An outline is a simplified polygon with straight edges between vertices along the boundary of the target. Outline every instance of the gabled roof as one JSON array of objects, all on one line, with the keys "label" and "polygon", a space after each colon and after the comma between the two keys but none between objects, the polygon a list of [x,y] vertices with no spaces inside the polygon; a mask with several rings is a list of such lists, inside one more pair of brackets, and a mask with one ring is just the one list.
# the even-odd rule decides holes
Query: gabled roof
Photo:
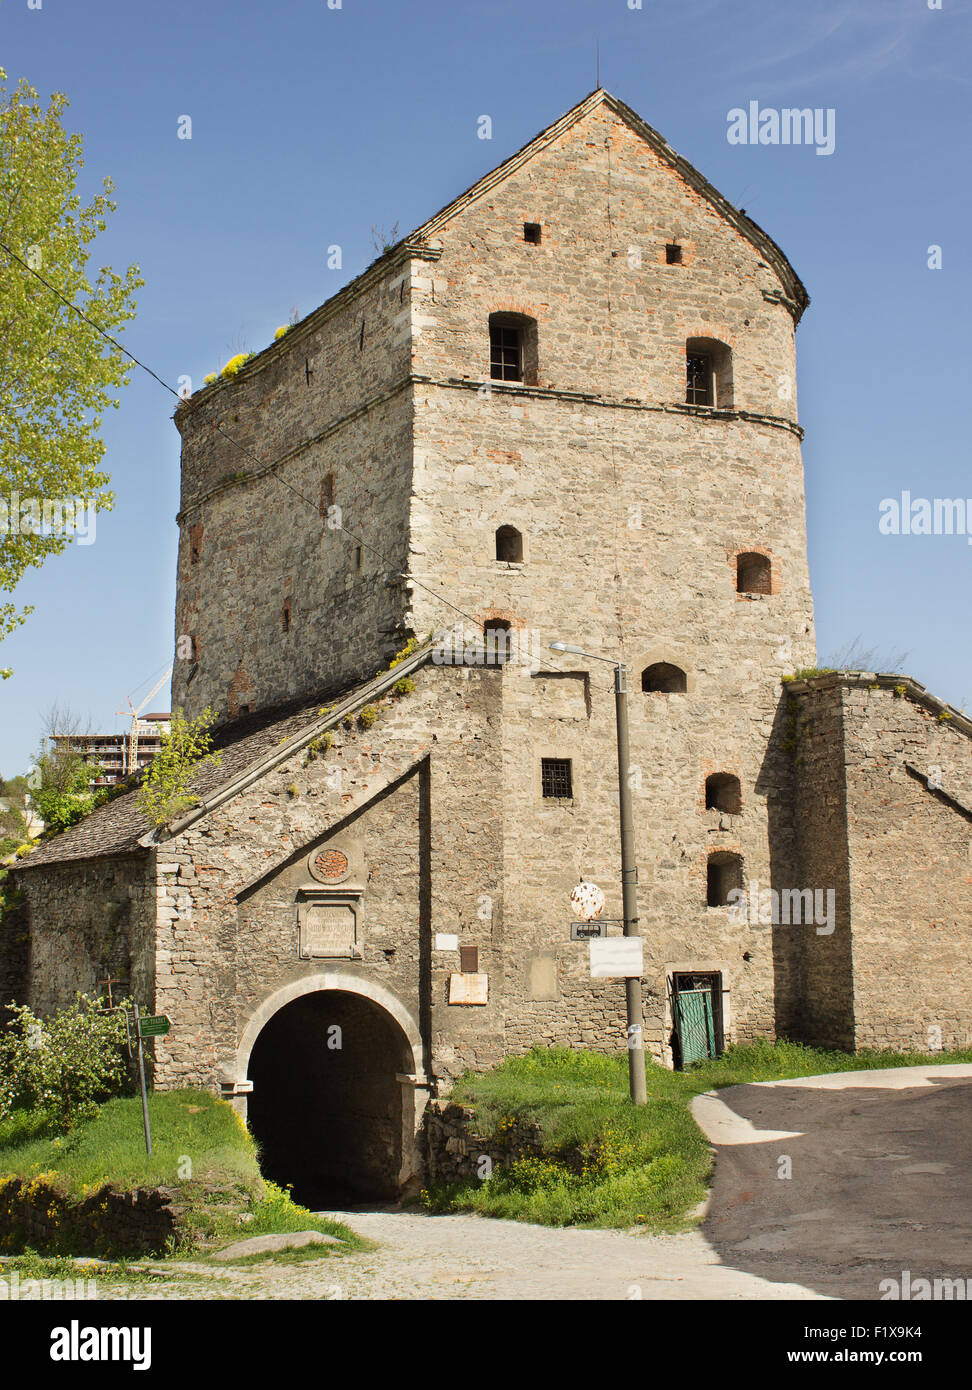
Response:
[{"label": "gabled roof", "polygon": [[797,318],[808,305],[810,296],[780,247],[748,216],[734,207],[699,171],[672,148],[660,133],[646,123],[634,110],[602,88],[598,88],[510,157],[483,177],[407,237],[405,242],[426,241],[467,206],[476,201],[542,151],[581,120],[601,106],[607,106],[675,170],[728,221],[753,244],[777,272],[795,309]]},{"label": "gabled roof", "polygon": [[[292,704],[254,713],[223,727],[214,738],[213,747],[221,752],[220,762],[205,764],[193,780],[192,791],[199,803],[168,827],[158,832],[139,809],[137,786],[121,794],[52,839],[45,841],[14,866],[17,873],[52,864],[143,853],[164,843],[300,751],[342,719],[388,691],[396,682],[430,660],[433,643],[427,640],[393,667],[341,695],[323,693],[310,703]],[[321,710],[322,700],[330,700],[326,713]]]},{"label": "gabled roof", "polygon": [[[696,168],[681,156],[631,108],[603,88],[598,88],[424,223],[389,248],[355,278],[309,314],[280,339],[269,344],[242,367],[233,381],[264,365],[292,347],[294,342],[312,331],[398,263],[413,257],[436,259],[440,253],[428,243],[446,223],[550,145],[556,139],[602,105],[607,106],[637,134],[744,237],[749,240],[778,275],[784,288],[783,300],[797,322],[810,301],[808,293],[781,248],[752,219],[732,205]],[[198,402],[225,383],[221,378],[179,403],[174,413],[176,421],[192,411]]]}]

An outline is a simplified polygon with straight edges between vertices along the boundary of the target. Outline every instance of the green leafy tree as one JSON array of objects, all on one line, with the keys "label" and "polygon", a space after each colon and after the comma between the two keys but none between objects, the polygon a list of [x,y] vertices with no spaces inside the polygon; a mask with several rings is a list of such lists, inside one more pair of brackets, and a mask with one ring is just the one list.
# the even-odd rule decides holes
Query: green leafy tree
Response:
[{"label": "green leafy tree", "polygon": [[126,1033],[122,1010],[106,1011],[101,1001],[79,994],[73,1004],[43,1020],[26,1006],[10,1005],[11,1024],[0,1037],[0,1120],[14,1109],[42,1110],[63,1128],[89,1116],[97,1103],[127,1088],[128,1069],[124,1052]]},{"label": "green leafy tree", "polygon": [[139,809],[157,826],[165,825],[198,802],[191,790],[191,782],[196,772],[207,763],[218,764],[222,753],[211,751],[211,737],[209,731],[216,718],[215,712],[208,707],[195,719],[188,722],[180,709],[173,714],[169,733],[162,736],[160,749],[146,770],[138,798]]},{"label": "green leafy tree", "polygon": [[45,834],[49,836],[61,832],[82,819],[100,804],[101,796],[92,786],[92,778],[97,770],[76,751],[65,744],[58,743],[49,752],[40,754],[36,760],[30,796],[32,805],[45,824]]},{"label": "green leafy tree", "polygon": [[[118,404],[115,392],[128,380],[132,363],[71,309],[71,304],[105,332],[115,337],[135,312],[134,292],[143,282],[134,264],[120,277],[107,266],[88,276],[90,245],[114,210],[111,181],[84,207],[75,187],[82,164],[83,137],[66,132],[61,120],[68,98],[54,93],[46,109],[26,80],[9,93],[0,67],[0,594],[12,592],[25,571],[64,549],[73,536],[58,519],[43,532],[43,505],[82,499],[94,511],[113,505],[108,476],[100,469],[105,447],[99,435],[105,409]],[[0,641],[24,620],[30,611],[5,601],[0,604]]]}]

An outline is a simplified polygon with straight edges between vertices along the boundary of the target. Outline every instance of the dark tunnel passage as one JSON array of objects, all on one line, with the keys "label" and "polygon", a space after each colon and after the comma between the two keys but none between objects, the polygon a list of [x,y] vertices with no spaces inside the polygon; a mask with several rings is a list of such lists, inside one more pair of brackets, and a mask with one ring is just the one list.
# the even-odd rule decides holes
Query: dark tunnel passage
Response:
[{"label": "dark tunnel passage", "polygon": [[248,1075],[254,1086],[248,1102],[248,1123],[260,1148],[260,1165],[263,1176],[282,1186],[292,1185],[294,1201],[313,1209],[346,1207],[396,1197],[400,1190],[404,1132],[407,1121],[403,1086],[397,1076],[413,1071],[412,1051],[400,1026],[384,1009],[367,999],[349,992],[325,991],[304,995],[281,1008],[261,1030],[250,1056]]}]

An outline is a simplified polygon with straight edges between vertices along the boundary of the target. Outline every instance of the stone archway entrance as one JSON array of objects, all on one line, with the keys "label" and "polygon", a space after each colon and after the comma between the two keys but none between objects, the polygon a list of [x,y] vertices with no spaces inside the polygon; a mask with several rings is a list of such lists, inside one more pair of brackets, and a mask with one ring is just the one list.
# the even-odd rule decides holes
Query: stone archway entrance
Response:
[{"label": "stone archway entrance", "polygon": [[256,1031],[245,1064],[253,1088],[247,1100],[248,1123],[261,1150],[261,1171],[269,1180],[293,1187],[294,1198],[303,1205],[327,1209],[400,1196],[418,1172],[415,1137],[419,1114],[415,1103],[417,1079],[412,1043],[401,1023],[372,997],[338,987],[313,990],[281,1003]]}]

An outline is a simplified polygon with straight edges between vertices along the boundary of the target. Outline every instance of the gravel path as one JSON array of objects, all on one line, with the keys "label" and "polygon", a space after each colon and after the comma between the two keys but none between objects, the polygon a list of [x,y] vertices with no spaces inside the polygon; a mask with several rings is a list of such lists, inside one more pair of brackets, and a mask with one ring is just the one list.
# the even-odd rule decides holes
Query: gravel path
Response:
[{"label": "gravel path", "polygon": [[100,1298],[441,1300],[468,1299],[779,1299],[812,1298],[817,1295],[796,1285],[775,1283],[721,1265],[713,1249],[698,1231],[656,1237],[645,1233],[546,1228],[467,1215],[429,1216],[419,1212],[380,1211],[328,1213],[379,1245],[377,1249],[288,1264],[269,1262],[246,1266],[217,1267],[172,1260],[151,1267],[166,1275],[159,1283],[135,1283],[128,1287],[98,1284]]}]

